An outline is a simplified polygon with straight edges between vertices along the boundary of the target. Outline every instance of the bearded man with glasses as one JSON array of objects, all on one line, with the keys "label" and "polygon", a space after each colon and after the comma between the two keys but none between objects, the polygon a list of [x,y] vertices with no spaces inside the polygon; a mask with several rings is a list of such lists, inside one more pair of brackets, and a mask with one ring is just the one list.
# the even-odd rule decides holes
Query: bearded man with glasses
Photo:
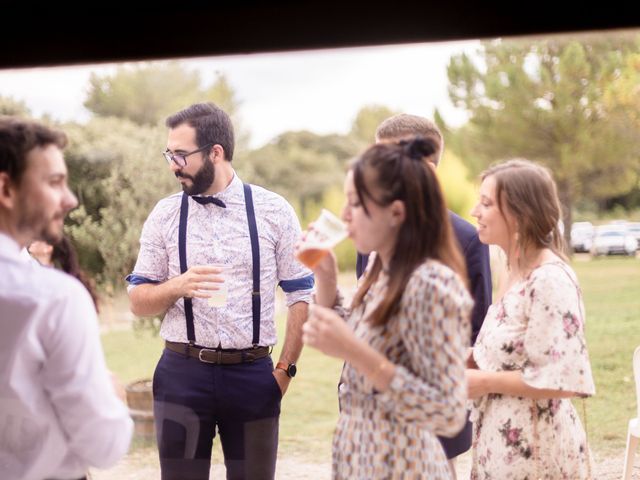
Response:
[{"label": "bearded man with glasses", "polygon": [[[163,154],[170,168],[181,184],[182,191],[159,201],[145,222],[140,241],[140,252],[133,272],[127,277],[132,313],[143,316],[164,315],[160,333],[166,343],[154,375],[154,409],[162,479],[209,479],[212,443],[217,429],[222,444],[228,479],[274,478],[281,399],[296,371],[295,364],[302,350],[301,331],[313,289],[313,276],[292,254],[302,231],[293,208],[284,198],[260,187],[243,183],[233,170],[234,136],[232,124],[227,114],[211,102],[191,106],[169,117],[165,123],[169,129],[167,148]],[[275,369],[269,353],[277,339],[274,318],[275,289],[278,285],[285,291],[288,310],[286,337]],[[221,289],[228,291],[226,302],[212,303],[208,300]]]}]

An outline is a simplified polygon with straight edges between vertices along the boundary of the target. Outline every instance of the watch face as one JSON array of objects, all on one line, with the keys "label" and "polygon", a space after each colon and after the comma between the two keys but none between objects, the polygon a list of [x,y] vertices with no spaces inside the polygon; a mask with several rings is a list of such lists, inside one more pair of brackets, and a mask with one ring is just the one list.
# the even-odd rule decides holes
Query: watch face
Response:
[{"label": "watch face", "polygon": [[295,364],[289,364],[287,371],[288,374],[291,378],[295,377],[295,376],[297,372],[297,368]]}]

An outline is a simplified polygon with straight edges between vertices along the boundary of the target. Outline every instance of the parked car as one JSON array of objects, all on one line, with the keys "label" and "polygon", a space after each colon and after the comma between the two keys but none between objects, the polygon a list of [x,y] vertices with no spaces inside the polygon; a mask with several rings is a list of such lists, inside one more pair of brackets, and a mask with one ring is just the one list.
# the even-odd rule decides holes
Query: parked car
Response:
[{"label": "parked car", "polygon": [[636,239],[628,229],[626,225],[611,225],[598,226],[593,240],[592,253],[595,256],[601,255],[618,254],[633,256],[637,248],[638,243]]},{"label": "parked car", "polygon": [[594,226],[589,222],[576,222],[572,224],[570,239],[571,247],[574,252],[590,252],[593,244]]},{"label": "parked car", "polygon": [[636,248],[640,249],[640,222],[632,222],[627,224],[627,228],[630,233],[635,237],[638,243],[638,247]]}]

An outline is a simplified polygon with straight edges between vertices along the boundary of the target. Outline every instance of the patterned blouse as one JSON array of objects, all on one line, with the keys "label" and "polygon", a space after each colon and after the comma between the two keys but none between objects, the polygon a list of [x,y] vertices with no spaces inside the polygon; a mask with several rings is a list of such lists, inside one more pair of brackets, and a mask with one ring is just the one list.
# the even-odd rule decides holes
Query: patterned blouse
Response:
[{"label": "patterned blouse", "polygon": [[[557,261],[540,265],[523,281],[512,286],[499,301],[491,306],[474,347],[474,358],[481,371],[521,371],[524,382],[535,388],[575,392],[582,396],[593,395],[595,390],[584,334],[585,317],[581,293],[574,273],[565,262]],[[570,399],[533,399],[496,394],[491,394],[475,400],[471,415],[474,422],[472,479],[569,479],[573,480],[590,478],[590,458],[584,429]]]},{"label": "patterned blouse", "polygon": [[[227,277],[228,300],[225,306],[220,308],[209,306],[207,299],[193,298],[193,308],[196,343],[201,346],[243,349],[250,347],[252,340],[252,254],[242,181],[235,175],[227,188],[214,196],[226,203],[226,209],[213,204],[201,205],[190,198],[186,250],[188,266],[219,263],[231,266]],[[300,301],[310,303],[313,287],[313,278],[310,271],[294,258],[294,247],[301,234],[299,222],[291,205],[281,196],[252,184],[253,199],[259,240],[261,274],[261,308],[260,345],[274,345],[277,339],[274,318],[275,286],[280,285],[285,292],[288,306]],[[158,283],[180,275],[178,247],[178,230],[182,193],[177,193],[159,201],[144,224],[140,242],[140,251],[133,273],[127,278],[132,288],[141,283]],[[181,299],[168,309],[162,322],[160,334],[166,341],[187,342],[184,303]]]},{"label": "patterned blouse", "polygon": [[383,297],[388,283],[388,276],[381,272],[360,306],[348,315],[348,321],[358,337],[366,341],[396,365],[395,374],[386,393],[378,393],[364,376],[347,363],[343,370],[339,395],[341,412],[333,442],[333,477],[337,479],[385,479],[410,478],[449,479],[450,475],[446,457],[436,435],[453,436],[463,427],[466,417],[466,390],[464,361],[470,338],[470,315],[472,300],[460,278],[449,268],[434,260],[427,260],[413,272],[401,300],[400,310],[386,325],[373,327],[365,320]]}]

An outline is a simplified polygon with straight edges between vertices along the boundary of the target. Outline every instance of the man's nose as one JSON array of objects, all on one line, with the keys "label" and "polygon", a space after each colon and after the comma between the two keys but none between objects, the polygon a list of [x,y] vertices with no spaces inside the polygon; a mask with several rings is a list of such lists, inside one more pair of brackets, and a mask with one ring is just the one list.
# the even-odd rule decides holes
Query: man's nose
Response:
[{"label": "man's nose", "polygon": [[179,166],[176,162],[172,160],[169,164],[169,167],[172,172],[175,173],[182,170],[183,167]]},{"label": "man's nose", "polygon": [[63,199],[63,207],[66,212],[72,210],[78,206],[78,200],[74,193],[66,187],[65,197]]}]

